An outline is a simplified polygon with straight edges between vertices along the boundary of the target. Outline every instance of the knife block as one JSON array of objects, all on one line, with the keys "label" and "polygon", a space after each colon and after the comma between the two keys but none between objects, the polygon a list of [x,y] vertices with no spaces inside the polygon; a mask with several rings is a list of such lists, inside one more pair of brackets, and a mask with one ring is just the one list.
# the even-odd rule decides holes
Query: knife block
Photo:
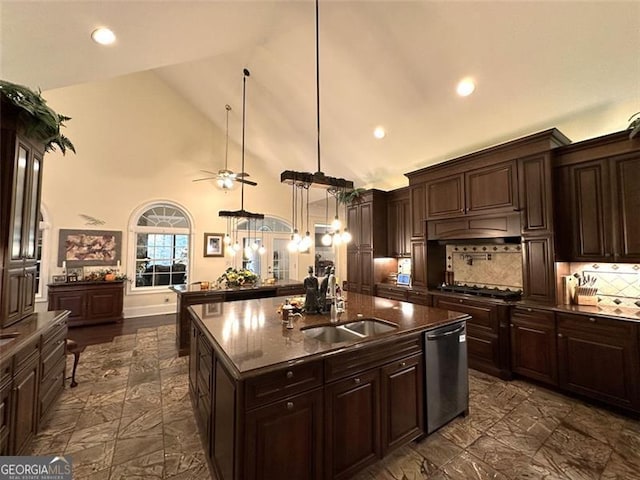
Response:
[{"label": "knife block", "polygon": [[597,306],[598,302],[598,297],[595,295],[585,296],[587,295],[579,295],[579,293],[576,297],[576,302],[578,305],[591,306]]}]

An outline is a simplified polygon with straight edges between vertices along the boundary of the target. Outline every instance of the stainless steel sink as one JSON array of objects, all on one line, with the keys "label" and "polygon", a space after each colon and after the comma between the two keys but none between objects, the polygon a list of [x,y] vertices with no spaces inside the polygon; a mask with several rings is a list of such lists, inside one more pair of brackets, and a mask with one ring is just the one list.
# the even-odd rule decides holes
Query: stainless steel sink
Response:
[{"label": "stainless steel sink", "polygon": [[364,319],[337,325],[326,325],[306,328],[302,330],[303,334],[307,337],[312,338],[327,343],[338,343],[348,341],[354,341],[369,337],[375,336],[392,331],[398,328],[395,324],[381,320],[375,319]]},{"label": "stainless steel sink", "polygon": [[16,339],[19,335],[19,333],[3,333],[5,334],[0,334],[0,347],[1,347],[11,342]]},{"label": "stainless steel sink", "polygon": [[325,325],[327,326],[322,326],[307,328],[302,330],[303,334],[308,337],[327,343],[338,343],[348,341],[361,340],[363,336],[347,329],[341,325]]},{"label": "stainless steel sink", "polygon": [[392,323],[375,319],[365,319],[362,320],[351,322],[344,324],[344,327],[349,330],[365,336],[374,336],[395,330],[399,327]]}]

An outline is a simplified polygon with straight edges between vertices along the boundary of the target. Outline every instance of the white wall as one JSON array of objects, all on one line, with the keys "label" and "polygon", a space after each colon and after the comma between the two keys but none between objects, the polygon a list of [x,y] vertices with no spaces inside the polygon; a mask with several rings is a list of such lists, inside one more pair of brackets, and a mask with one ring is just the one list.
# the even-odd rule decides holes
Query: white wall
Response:
[{"label": "white wall", "polygon": [[[193,179],[202,177],[200,169],[216,171],[224,166],[224,133],[175,93],[153,73],[144,72],[108,80],[43,92],[49,104],[56,112],[72,117],[64,133],[75,143],[77,154],[47,153],[44,165],[42,201],[48,212],[51,228],[49,258],[44,258],[50,276],[62,272],[57,263],[59,229],[98,229],[123,231],[122,269],[128,271],[132,266],[126,253],[129,246],[127,232],[131,214],[143,204],[156,200],[171,200],[186,209],[194,219],[190,281],[217,278],[228,264],[227,258],[203,258],[203,232],[225,232],[226,221],[218,217],[218,210],[235,210],[240,208],[240,190],[225,194],[208,182],[192,183]],[[246,169],[259,187],[245,187],[245,209],[286,219],[290,217],[290,203],[280,199],[289,197],[289,189],[263,170],[260,159],[246,155]],[[175,311],[175,295],[168,290],[159,293],[147,294],[126,294],[125,299],[125,317]],[[235,171],[240,170],[240,147],[230,143],[229,163]],[[79,214],[85,214],[105,221],[104,225],[88,226]],[[230,123],[240,128],[240,117],[230,117]],[[224,104],[211,107],[219,110],[224,125]]]}]

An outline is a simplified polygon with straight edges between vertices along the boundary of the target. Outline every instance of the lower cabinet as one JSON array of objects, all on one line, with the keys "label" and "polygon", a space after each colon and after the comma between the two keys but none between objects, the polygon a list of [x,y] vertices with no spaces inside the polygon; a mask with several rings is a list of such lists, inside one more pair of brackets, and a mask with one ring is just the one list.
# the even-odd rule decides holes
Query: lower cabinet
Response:
[{"label": "lower cabinet", "polygon": [[2,372],[6,371],[9,375],[2,375],[0,372],[0,456],[9,456],[9,435],[10,431],[11,409],[11,371],[7,361],[7,365],[2,365]]},{"label": "lower cabinet", "polygon": [[76,326],[115,322],[122,319],[124,288],[124,281],[113,281],[109,282],[77,282],[48,285],[48,310],[69,310],[71,313],[69,317],[69,326]]},{"label": "lower cabinet", "polygon": [[325,389],[326,423],[325,443],[326,449],[326,468],[329,469],[328,478],[337,479],[349,478],[356,472],[376,459],[380,457],[381,448],[380,443],[380,373],[377,369],[349,377],[345,379],[329,385]]},{"label": "lower cabinet", "polygon": [[321,480],[323,472],[323,456],[322,439],[323,417],[323,398],[322,389],[318,388],[247,412],[245,419],[246,425],[246,444],[245,479],[265,480],[280,479]]},{"label": "lower cabinet", "polygon": [[557,342],[554,312],[524,307],[514,307],[511,318],[511,368],[513,372],[551,385],[557,385],[558,380],[557,369]]},{"label": "lower cabinet", "polygon": [[615,405],[640,411],[640,398],[638,378],[640,378],[640,357],[638,347],[637,323],[592,316],[563,314],[557,313],[559,384],[564,389]]},{"label": "lower cabinet", "polygon": [[39,358],[37,354],[32,354],[29,359],[19,366],[13,380],[12,401],[13,405],[12,422],[11,430],[13,439],[12,451],[14,455],[24,455],[37,431],[38,384],[39,366]]}]

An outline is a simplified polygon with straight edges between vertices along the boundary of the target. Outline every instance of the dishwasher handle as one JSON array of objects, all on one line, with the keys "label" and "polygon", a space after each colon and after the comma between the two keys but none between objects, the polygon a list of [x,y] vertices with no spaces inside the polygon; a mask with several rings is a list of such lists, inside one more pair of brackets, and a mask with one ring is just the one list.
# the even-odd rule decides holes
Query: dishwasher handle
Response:
[{"label": "dishwasher handle", "polygon": [[431,335],[427,334],[426,336],[427,340],[435,340],[452,335],[462,332],[465,328],[465,327],[464,323],[463,325],[454,330],[449,331],[436,335]]}]

